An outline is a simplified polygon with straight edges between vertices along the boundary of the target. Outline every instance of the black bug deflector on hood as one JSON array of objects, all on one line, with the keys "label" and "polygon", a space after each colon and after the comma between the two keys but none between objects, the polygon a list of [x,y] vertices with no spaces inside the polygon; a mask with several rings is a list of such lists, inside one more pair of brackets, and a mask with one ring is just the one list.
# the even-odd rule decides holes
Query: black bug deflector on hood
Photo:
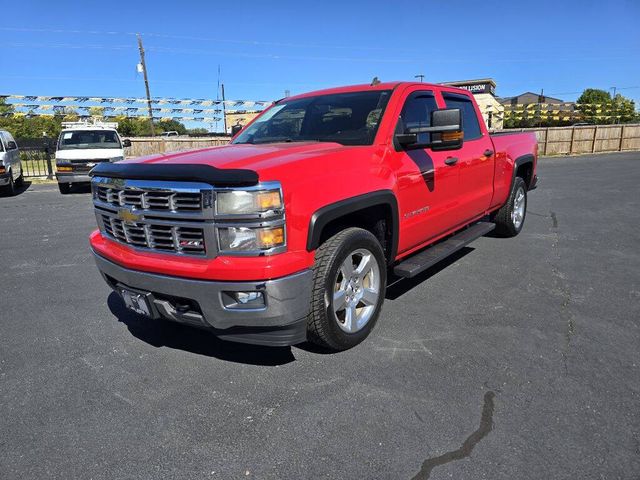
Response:
[{"label": "black bug deflector on hood", "polygon": [[257,172],[245,169],[222,169],[207,165],[197,164],[156,164],[134,163],[100,163],[90,171],[88,175],[123,179],[140,180],[187,181],[208,183],[213,186],[251,186],[257,184],[259,179]]}]

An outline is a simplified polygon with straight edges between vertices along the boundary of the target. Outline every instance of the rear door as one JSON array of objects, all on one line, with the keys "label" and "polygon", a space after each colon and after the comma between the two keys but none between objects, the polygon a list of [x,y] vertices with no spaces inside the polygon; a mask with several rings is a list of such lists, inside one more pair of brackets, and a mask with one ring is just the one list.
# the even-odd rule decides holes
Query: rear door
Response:
[{"label": "rear door", "polygon": [[471,97],[461,93],[443,91],[442,95],[447,108],[461,108],[464,134],[464,143],[461,149],[452,153],[458,158],[459,176],[459,184],[457,194],[460,206],[461,221],[466,222],[483,213],[489,208],[493,193],[494,164],[495,158],[493,150],[493,144],[483,122],[479,122],[480,114]]}]

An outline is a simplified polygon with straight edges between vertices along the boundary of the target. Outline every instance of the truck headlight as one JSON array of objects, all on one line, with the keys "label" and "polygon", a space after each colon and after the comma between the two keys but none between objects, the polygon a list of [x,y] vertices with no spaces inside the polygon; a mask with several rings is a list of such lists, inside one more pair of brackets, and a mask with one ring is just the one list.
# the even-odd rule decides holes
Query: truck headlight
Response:
[{"label": "truck headlight", "polygon": [[219,192],[217,195],[217,213],[221,215],[233,215],[256,214],[282,209],[283,204],[279,188],[270,190],[245,191],[239,190]]},{"label": "truck headlight", "polygon": [[109,162],[113,163],[114,162],[118,162],[124,160],[124,158],[123,156],[119,156],[117,157],[113,157],[109,159]]},{"label": "truck headlight", "polygon": [[219,242],[219,247],[221,251],[234,252],[258,252],[284,246],[285,244],[285,234],[284,225],[273,227],[226,227],[218,228]]}]

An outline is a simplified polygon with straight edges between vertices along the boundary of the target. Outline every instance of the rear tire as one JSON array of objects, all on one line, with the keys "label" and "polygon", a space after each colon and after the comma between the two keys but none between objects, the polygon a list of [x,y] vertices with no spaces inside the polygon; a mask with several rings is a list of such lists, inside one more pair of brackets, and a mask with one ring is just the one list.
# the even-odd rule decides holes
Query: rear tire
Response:
[{"label": "rear tire", "polygon": [[316,250],[313,270],[314,274],[311,307],[307,328],[308,338],[311,342],[323,348],[334,351],[346,350],[360,343],[370,334],[378,319],[386,290],[386,266],[384,253],[379,241],[373,234],[366,230],[358,228],[348,228],[331,237]]},{"label": "rear tire", "polygon": [[523,227],[526,215],[527,203],[527,187],[525,181],[520,177],[516,177],[506,204],[494,214],[492,219],[496,225],[494,232],[498,237],[513,237],[519,234]]},{"label": "rear tire", "polygon": [[67,183],[60,183],[58,184],[60,193],[65,195],[70,193],[71,189],[71,184]]}]

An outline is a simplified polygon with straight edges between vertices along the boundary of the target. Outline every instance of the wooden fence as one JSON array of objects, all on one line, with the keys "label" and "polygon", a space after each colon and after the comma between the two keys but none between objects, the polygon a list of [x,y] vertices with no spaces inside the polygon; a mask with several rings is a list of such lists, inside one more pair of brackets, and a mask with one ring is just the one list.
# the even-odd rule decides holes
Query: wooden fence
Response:
[{"label": "wooden fence", "polygon": [[534,128],[515,129],[501,130],[505,132],[522,131],[535,132],[539,145],[539,155],[564,155],[624,151],[640,151],[640,124],[623,124],[621,125],[596,125],[564,127]]},{"label": "wooden fence", "polygon": [[[539,154],[548,156],[623,151],[640,151],[640,124],[625,124],[621,125],[596,125],[565,127],[531,128],[502,130],[502,132],[535,132],[539,145]],[[130,138],[132,146],[126,149],[125,153],[127,157],[136,157],[153,154],[196,149],[227,144],[230,139],[227,135],[217,137],[198,137],[180,138],[140,137]]]}]

